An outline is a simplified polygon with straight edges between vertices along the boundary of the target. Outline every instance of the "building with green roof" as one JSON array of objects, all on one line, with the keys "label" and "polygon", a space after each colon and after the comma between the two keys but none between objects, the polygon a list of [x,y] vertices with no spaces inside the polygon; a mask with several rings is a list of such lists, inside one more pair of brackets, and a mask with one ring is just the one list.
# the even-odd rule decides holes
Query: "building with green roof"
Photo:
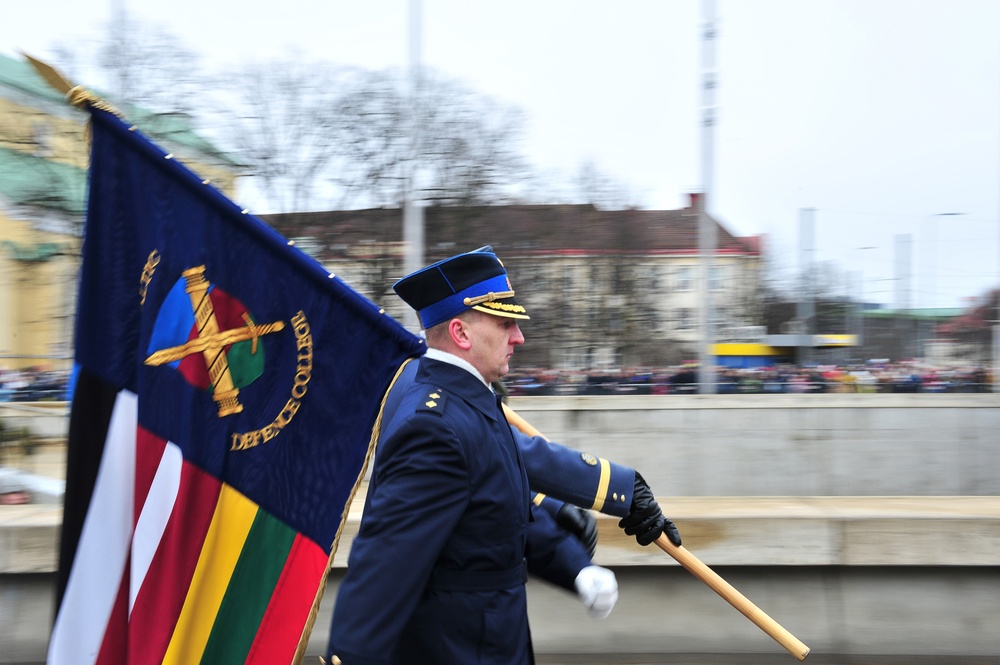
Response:
[{"label": "building with green roof", "polygon": [[[86,202],[88,154],[86,127],[89,114],[70,105],[57,90],[51,87],[27,60],[13,59],[0,54],[0,370],[38,366],[65,370],[70,364],[80,242]],[[240,165],[194,131],[186,117],[170,114],[156,114],[143,109],[127,109],[125,115],[145,133],[231,197]]]}]

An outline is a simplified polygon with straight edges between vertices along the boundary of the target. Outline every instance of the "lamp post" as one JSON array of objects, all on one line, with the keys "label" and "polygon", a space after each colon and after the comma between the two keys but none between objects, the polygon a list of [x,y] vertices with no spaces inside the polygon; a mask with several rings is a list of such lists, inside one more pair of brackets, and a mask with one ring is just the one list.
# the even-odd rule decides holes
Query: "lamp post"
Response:
[{"label": "lamp post", "polygon": [[935,289],[936,267],[937,223],[938,219],[942,217],[954,217],[963,215],[966,213],[958,212],[944,212],[927,216],[931,222],[931,238],[929,243],[927,243],[928,250],[926,252],[930,266],[928,274],[927,303],[927,307],[931,309],[935,308],[937,304]]},{"label": "lamp post", "polygon": [[993,328],[993,348],[992,371],[993,392],[1000,394],[1000,287],[998,287],[996,310]]},{"label": "lamp post", "polygon": [[993,339],[992,350],[992,389],[994,393],[1000,394],[1000,254],[998,254],[997,288],[995,296],[994,320],[992,334]]},{"label": "lamp post", "polygon": [[[418,202],[417,181],[419,165],[417,135],[421,118],[421,81],[422,11],[421,0],[409,0],[408,80],[409,84],[408,152],[405,169],[405,188],[403,210],[403,242],[404,246],[403,267],[403,274],[409,274],[419,269],[424,264],[424,228],[423,209]],[[408,324],[417,331],[421,328],[418,317],[412,313],[408,313]]]},{"label": "lamp post", "polygon": [[927,277],[927,302],[926,306],[928,318],[924,319],[918,316],[914,319],[917,335],[919,353],[926,358],[928,342],[932,336],[933,327],[935,320],[933,310],[937,307],[936,280],[937,228],[937,221],[942,217],[951,217],[960,216],[964,214],[960,212],[944,212],[927,216],[931,223],[931,242],[926,244],[928,248],[925,253],[928,257],[930,266]]},{"label": "lamp post", "polygon": [[709,217],[708,206],[714,195],[712,184],[714,143],[716,70],[715,63],[716,29],[715,0],[702,0],[702,63],[701,153],[702,183],[698,222],[700,308],[699,313],[700,342],[698,380],[700,394],[716,394],[716,361],[713,351],[715,336],[714,330],[715,320],[711,286],[711,272],[715,257],[717,241],[717,230],[715,222]]},{"label": "lamp post", "polygon": [[865,251],[869,250],[878,249],[874,246],[865,246],[856,248],[861,253],[859,262],[858,287],[857,324],[857,343],[859,351],[863,351],[864,339],[864,327],[865,299],[864,276],[864,263]]}]

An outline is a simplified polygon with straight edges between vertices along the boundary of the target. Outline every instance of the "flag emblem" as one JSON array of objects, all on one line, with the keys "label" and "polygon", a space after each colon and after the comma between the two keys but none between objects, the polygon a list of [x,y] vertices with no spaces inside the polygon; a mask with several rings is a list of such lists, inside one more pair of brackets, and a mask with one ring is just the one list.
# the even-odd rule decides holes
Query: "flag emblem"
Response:
[{"label": "flag emblem", "polygon": [[261,376],[265,359],[263,347],[259,342],[261,337],[285,329],[282,320],[259,326],[241,302],[210,283],[205,276],[205,266],[199,266],[185,271],[169,293],[157,319],[145,364],[154,366],[169,365],[181,373],[189,384],[211,393],[217,405],[220,417],[242,412],[243,407],[239,400],[239,391]]}]

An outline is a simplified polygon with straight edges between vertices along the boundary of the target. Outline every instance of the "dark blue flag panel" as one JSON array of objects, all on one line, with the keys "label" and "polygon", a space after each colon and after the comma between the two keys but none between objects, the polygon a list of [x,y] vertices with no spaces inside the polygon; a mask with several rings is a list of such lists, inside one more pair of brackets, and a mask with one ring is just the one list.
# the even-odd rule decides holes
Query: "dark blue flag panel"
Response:
[{"label": "dark blue flag panel", "polygon": [[126,389],[139,395],[139,427],[180,446],[184,459],[229,484],[329,552],[343,511],[362,466],[382,396],[402,361],[423,351],[421,341],[254,216],[245,213],[217,190],[112,114],[93,109],[91,179],[76,332],[77,361],[82,370],[116,389]]}]

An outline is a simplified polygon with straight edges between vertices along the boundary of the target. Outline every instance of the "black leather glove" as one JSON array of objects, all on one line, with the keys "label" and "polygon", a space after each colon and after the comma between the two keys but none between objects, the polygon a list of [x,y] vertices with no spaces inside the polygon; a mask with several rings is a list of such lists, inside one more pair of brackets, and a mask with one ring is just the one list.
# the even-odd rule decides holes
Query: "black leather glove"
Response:
[{"label": "black leather glove", "polygon": [[564,504],[558,511],[555,518],[558,525],[572,534],[582,543],[587,550],[591,560],[595,554],[598,538],[596,520],[590,512],[572,504]]},{"label": "black leather glove", "polygon": [[640,474],[636,471],[633,497],[629,514],[620,521],[619,525],[627,535],[634,536],[640,545],[646,546],[655,541],[662,533],[666,533],[669,540],[676,546],[681,546],[681,538],[677,529],[673,522],[663,516],[662,512],[655,499],[649,486]]}]

